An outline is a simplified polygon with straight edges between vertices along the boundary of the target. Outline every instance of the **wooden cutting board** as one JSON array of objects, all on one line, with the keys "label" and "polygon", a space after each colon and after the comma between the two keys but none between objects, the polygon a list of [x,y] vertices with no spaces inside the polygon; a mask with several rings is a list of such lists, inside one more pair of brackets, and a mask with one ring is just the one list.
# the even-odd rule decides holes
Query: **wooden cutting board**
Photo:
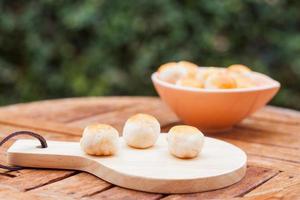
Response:
[{"label": "wooden cutting board", "polygon": [[79,142],[68,142],[48,141],[48,148],[39,148],[39,142],[35,140],[17,140],[8,150],[8,162],[12,165],[40,168],[74,169],[88,172],[96,176],[113,184],[123,187],[142,191],[160,193],[186,193],[206,191],[225,187],[233,184],[241,180],[245,176],[247,159],[246,154],[239,148],[226,142],[208,137],[205,137],[205,142],[201,155],[193,159],[179,159],[169,154],[165,134],[161,134],[155,146],[148,149],[135,149],[127,146],[121,136],[120,139],[120,150],[117,155],[113,156],[98,157],[85,154],[80,148]]}]

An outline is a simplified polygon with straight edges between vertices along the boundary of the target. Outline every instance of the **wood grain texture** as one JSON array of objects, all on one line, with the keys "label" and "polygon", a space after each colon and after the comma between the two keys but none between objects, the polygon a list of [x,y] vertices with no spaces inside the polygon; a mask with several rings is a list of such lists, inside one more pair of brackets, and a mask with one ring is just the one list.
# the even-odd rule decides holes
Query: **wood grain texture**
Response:
[{"label": "wood grain texture", "polygon": [[176,122],[179,120],[178,119],[164,104],[159,101],[147,101],[145,102],[141,102],[133,106],[131,106],[110,112],[105,113],[91,116],[83,119],[77,120],[71,121],[73,122],[68,123],[68,125],[72,125],[76,127],[80,127],[82,128],[90,124],[95,123],[106,123],[111,125],[118,129],[122,134],[122,129],[127,119],[131,116],[138,113],[144,113],[152,115],[157,118],[161,125],[162,126],[172,123]]},{"label": "wood grain texture", "polygon": [[[5,185],[4,186],[1,182],[0,187],[0,199],[11,200],[23,200],[27,199],[34,200],[55,200],[55,198],[48,195],[38,194],[30,194],[25,192],[21,192],[12,187]],[[71,199],[67,197],[66,200],[67,200]]]},{"label": "wood grain texture", "polygon": [[196,199],[219,199],[236,197],[242,195],[246,193],[252,189],[255,188],[273,177],[278,173],[278,171],[264,168],[256,167],[251,167],[251,166],[247,169],[246,176],[242,181],[241,181],[233,185],[223,189],[218,190],[199,193],[190,194],[178,195],[171,195],[163,199],[166,200],[171,200]]},{"label": "wood grain texture", "polygon": [[274,169],[281,171],[289,172],[294,173],[300,173],[300,163],[296,162],[292,162],[281,159],[276,159],[262,156],[258,155],[249,155],[248,153],[248,164],[250,165],[259,166],[267,168]]},{"label": "wood grain texture", "polygon": [[236,200],[240,200],[240,199],[247,200],[300,200],[300,184],[295,184],[283,190],[276,192],[266,194],[262,195],[253,196],[249,197],[238,198],[238,199],[234,198]]},{"label": "wood grain texture", "polygon": [[[287,133],[279,132],[255,130],[237,127],[227,132],[215,134],[218,137],[222,137],[230,139],[234,139],[243,141],[251,143],[258,143],[266,145],[279,146],[289,148],[299,149],[300,144],[298,133],[300,132],[292,132],[288,134]],[[252,125],[255,126],[255,124]]]},{"label": "wood grain texture", "polygon": [[298,174],[292,173],[282,172],[278,174],[275,177],[263,184],[259,187],[246,194],[245,197],[247,197],[263,195],[270,193],[274,193],[282,191],[286,189],[295,185],[299,185],[300,183],[300,175]]},{"label": "wood grain texture", "polygon": [[287,161],[292,162],[298,163],[300,159],[299,149],[280,147],[282,146],[265,145],[257,143],[252,143],[244,142],[240,140],[227,139],[222,137],[216,137],[218,138],[233,144],[243,149],[250,155],[258,155],[262,157]]},{"label": "wood grain texture", "polygon": [[77,173],[77,172],[72,171],[58,170],[40,170],[25,169],[23,170],[16,171],[8,173],[11,176],[0,176],[0,183],[5,185],[10,186],[20,191],[28,191],[42,186],[51,183],[64,179]]},{"label": "wood grain texture", "polygon": [[[38,133],[47,139],[61,141],[79,141],[81,136],[75,135],[76,134],[72,135],[66,134],[64,132],[60,132],[61,129],[57,129],[56,132],[49,131],[48,132],[47,127],[45,131],[42,126],[39,128],[28,128],[30,127],[24,128],[23,126],[11,125],[4,125],[0,123],[0,137],[2,138],[8,135],[13,132],[24,130],[30,131]],[[15,138],[14,138],[11,140],[26,138],[30,138],[27,136],[22,136],[22,135]]]},{"label": "wood grain texture", "polygon": [[12,116],[25,117],[33,119],[41,119],[59,122],[69,122],[83,118],[86,118],[93,115],[101,113],[110,112],[130,105],[134,105],[136,102],[143,101],[147,101],[148,98],[142,97],[132,101],[127,97],[120,97],[102,98],[90,97],[88,98],[76,98],[56,100],[48,100],[23,104],[18,104],[4,107],[0,108],[0,112],[4,115],[8,116]]},{"label": "wood grain texture", "polygon": [[[238,146],[247,152],[249,165],[248,174],[242,182],[221,190],[212,191],[208,193],[197,193],[196,197],[203,199],[255,199],[299,199],[299,187],[300,162],[299,158],[300,112],[289,109],[267,106],[243,121],[232,130],[226,133],[210,134],[208,135],[226,140]],[[158,117],[163,126],[163,130],[167,131],[173,124],[181,124],[176,117],[158,98],[148,97],[91,97],[87,98],[78,98],[54,100],[13,105],[0,108],[0,137],[4,137],[11,132],[24,129],[39,132],[48,139],[63,141],[78,141],[83,126],[92,122],[102,121],[114,124],[121,130],[126,117],[138,112],[148,112]],[[167,197],[160,194],[150,194],[117,187],[111,185],[103,190],[101,189],[102,181],[98,185],[89,174],[74,172],[70,175],[65,176],[60,170],[41,170],[27,169],[14,172],[7,172],[0,169],[0,200],[4,197],[12,197],[9,199],[59,199],[77,199],[81,198],[92,199],[158,199]],[[4,153],[12,142],[0,148],[0,162],[6,161]],[[188,195],[173,195],[169,198],[187,199],[192,198]],[[88,180],[92,183],[86,193],[75,188],[85,188]],[[40,198],[40,189],[45,194]],[[288,177],[293,174],[293,179]],[[31,181],[37,179],[39,181]]]},{"label": "wood grain texture", "polygon": [[77,199],[85,197],[88,197],[101,192],[112,187],[113,186],[109,183],[104,181],[90,174],[84,173],[80,173],[73,176],[71,176],[61,180],[62,181],[57,181],[51,184],[46,185],[43,187],[39,187],[30,191],[29,193],[32,194],[43,194],[56,197],[58,200],[59,198],[64,199],[65,197],[69,197]]},{"label": "wood grain texture", "polygon": [[68,125],[57,122],[53,122],[45,120],[39,119],[33,119],[24,117],[0,116],[0,124],[5,125],[11,126],[18,127],[21,129],[34,129],[37,131],[47,131],[53,133],[57,133],[66,135],[77,136],[81,136],[83,129],[81,128],[69,126]]},{"label": "wood grain texture", "polygon": [[118,187],[114,187],[110,189],[94,195],[93,196],[84,198],[84,200],[91,200],[89,199],[96,200],[100,199],[107,200],[112,200],[110,199],[117,200],[154,200],[159,199],[164,196],[162,194],[158,194],[148,193],[132,190]]}]

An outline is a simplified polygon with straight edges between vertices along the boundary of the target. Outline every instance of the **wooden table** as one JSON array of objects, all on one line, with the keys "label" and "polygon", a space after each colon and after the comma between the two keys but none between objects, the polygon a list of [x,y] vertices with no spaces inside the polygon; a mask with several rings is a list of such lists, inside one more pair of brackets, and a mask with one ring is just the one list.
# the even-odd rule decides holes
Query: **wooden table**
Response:
[{"label": "wooden table", "polygon": [[[26,169],[17,171],[10,171],[0,170],[0,199],[123,199],[162,199],[166,200],[177,199],[232,199],[278,199],[300,199],[300,112],[276,107],[267,106],[242,122],[229,132],[223,133],[208,134],[209,136],[219,138],[234,144],[246,151],[248,155],[248,167],[246,177],[239,183],[223,189],[202,193],[178,195],[167,195],[139,192],[118,187],[104,181],[84,172],[59,170]],[[134,113],[140,112],[152,114],[159,119],[164,131],[166,131],[172,126],[181,122],[158,98],[150,97],[118,97],[100,98],[79,98],[43,101],[9,106],[0,108],[0,133],[1,138],[16,130],[29,130],[37,132],[50,140],[78,141],[85,126],[94,122],[109,123],[121,131],[125,120]],[[5,151],[11,144],[13,140],[0,148],[1,153],[0,162],[5,163]]]}]

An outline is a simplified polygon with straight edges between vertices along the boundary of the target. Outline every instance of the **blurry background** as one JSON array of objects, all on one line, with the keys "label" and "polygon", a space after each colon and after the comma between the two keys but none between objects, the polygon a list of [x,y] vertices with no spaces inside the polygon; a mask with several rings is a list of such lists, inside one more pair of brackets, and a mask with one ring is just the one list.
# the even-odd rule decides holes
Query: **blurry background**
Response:
[{"label": "blurry background", "polygon": [[142,0],[138,1],[128,0],[117,0],[113,1],[105,0],[79,0],[75,1],[49,0],[38,1],[28,0],[0,0],[0,105],[44,99],[77,96],[104,95],[156,95],[150,80],[150,75],[160,64],[175,60],[188,60],[203,66],[225,66],[235,63],[243,63],[255,70],[266,74],[281,82],[283,88],[271,104],[300,109],[300,1],[276,0],[212,0],[208,1],[202,0],[173,1],[169,0]]}]

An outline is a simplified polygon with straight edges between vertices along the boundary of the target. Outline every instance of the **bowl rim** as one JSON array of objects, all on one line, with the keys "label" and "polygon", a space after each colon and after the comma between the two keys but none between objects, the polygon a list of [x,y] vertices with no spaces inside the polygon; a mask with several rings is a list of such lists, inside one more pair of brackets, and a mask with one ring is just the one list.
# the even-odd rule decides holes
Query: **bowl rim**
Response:
[{"label": "bowl rim", "polygon": [[158,72],[154,72],[153,74],[152,72],[151,78],[153,82],[163,86],[171,89],[185,91],[201,93],[234,93],[247,92],[251,92],[267,90],[271,89],[280,88],[281,84],[277,81],[273,79],[268,76],[258,72],[251,72],[255,74],[261,76],[266,79],[269,79],[270,83],[270,84],[262,86],[259,86],[247,88],[243,88],[225,89],[210,89],[198,88],[186,87],[173,84],[159,79],[158,76]]}]

